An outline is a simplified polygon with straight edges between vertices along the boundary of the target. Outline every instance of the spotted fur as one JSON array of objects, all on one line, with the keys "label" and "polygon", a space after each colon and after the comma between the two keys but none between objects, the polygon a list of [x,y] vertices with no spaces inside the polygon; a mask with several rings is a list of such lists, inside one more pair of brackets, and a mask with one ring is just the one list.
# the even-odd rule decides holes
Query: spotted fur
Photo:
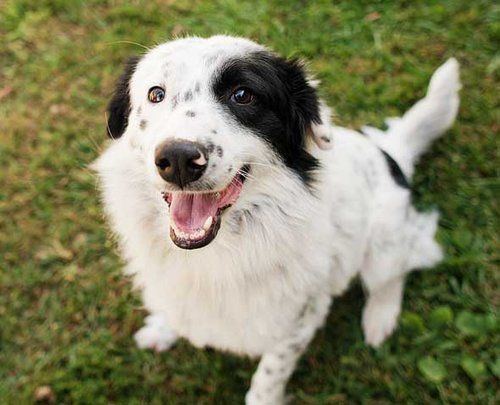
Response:
[{"label": "spotted fur", "polygon": [[[152,314],[135,337],[140,347],[164,350],[172,346],[179,335],[198,347],[211,347],[262,358],[246,395],[246,404],[283,404],[286,384],[299,358],[326,317],[332,297],[343,293],[354,276],[360,276],[368,295],[363,315],[363,327],[367,343],[377,347],[393,332],[400,311],[405,274],[415,269],[433,267],[443,256],[434,238],[438,213],[418,213],[411,204],[410,192],[393,175],[411,180],[414,164],[427,147],[452,124],[458,109],[458,64],[452,58],[434,74],[427,95],[384,132],[373,128],[362,129],[368,136],[331,124],[329,107],[317,97],[315,86],[300,63],[280,58],[265,48],[246,39],[218,36],[209,38],[184,38],[161,45],[126,67],[109,108],[109,129],[113,139],[95,165],[101,179],[102,199],[112,227],[119,237],[122,255],[147,308]],[[160,178],[154,163],[154,149],[169,138],[201,143],[207,151],[208,166],[201,178],[190,185],[192,191],[222,190],[244,164],[251,168],[237,202],[222,214],[221,227],[215,239],[205,248],[183,251],[169,239],[169,209],[161,194],[172,187]],[[231,88],[242,83],[254,90],[258,101],[245,110],[230,103]],[[153,104],[148,101],[148,89],[159,85],[167,91],[165,101]],[[380,152],[380,148],[389,154],[400,170]]]}]

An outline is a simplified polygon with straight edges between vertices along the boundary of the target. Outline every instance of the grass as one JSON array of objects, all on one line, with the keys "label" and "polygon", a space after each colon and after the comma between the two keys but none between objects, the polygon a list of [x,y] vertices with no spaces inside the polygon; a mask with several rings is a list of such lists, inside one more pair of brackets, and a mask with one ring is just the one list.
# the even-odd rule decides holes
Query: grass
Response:
[{"label": "grass", "polygon": [[[431,72],[449,56],[456,56],[462,65],[462,103],[458,122],[424,159],[414,180],[419,208],[437,206],[442,213],[439,235],[448,258],[433,271],[416,273],[409,278],[399,330],[377,351],[364,346],[360,325],[362,290],[357,286],[335,303],[326,327],[321,330],[300,363],[289,387],[298,404],[377,403],[499,403],[498,385],[500,372],[499,325],[497,320],[499,243],[499,131],[500,9],[493,1],[262,1],[244,2],[236,0],[207,1],[165,0],[156,2],[79,0],[4,0],[0,5],[0,297],[0,402],[14,404],[34,402],[36,395],[61,403],[240,404],[256,363],[219,352],[196,350],[184,341],[171,351],[160,355],[135,349],[131,336],[140,326],[144,315],[128,281],[120,273],[121,264],[102,217],[94,178],[86,167],[105,143],[104,108],[125,57],[143,52],[142,44],[150,46],[182,33],[209,35],[223,32],[246,36],[273,47],[282,54],[306,57],[323,82],[322,94],[337,111],[337,123],[355,127],[365,123],[380,125],[384,116],[398,115],[422,95]],[[48,386],[45,396],[39,389]]]}]

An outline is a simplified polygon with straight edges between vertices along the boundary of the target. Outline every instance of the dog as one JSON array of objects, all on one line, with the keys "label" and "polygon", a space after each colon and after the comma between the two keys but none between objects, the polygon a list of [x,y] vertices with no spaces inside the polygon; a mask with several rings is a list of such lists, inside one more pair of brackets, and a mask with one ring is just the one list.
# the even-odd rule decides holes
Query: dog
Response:
[{"label": "dog", "polygon": [[387,131],[365,126],[360,132],[333,125],[330,108],[317,95],[317,82],[301,61],[283,58],[250,40],[227,36],[214,36],[209,38],[189,37],[170,41],[128,61],[108,106],[109,145],[94,165],[99,177],[105,211],[118,238],[121,254],[150,314],[134,337],[139,347],[168,350],[180,336],[199,348],[210,347],[261,359],[245,398],[247,404],[282,404],[285,400],[285,387],[297,361],[324,322],[333,297],[341,295],[358,275],[368,296],[361,319],[366,343],[376,348],[394,331],[401,308],[405,275],[413,270],[434,267],[444,256],[435,239],[438,212],[420,213],[412,206],[410,184],[415,165],[431,143],[452,125],[459,107],[459,68],[456,59],[450,59],[433,74],[426,96],[401,117],[389,119]]}]

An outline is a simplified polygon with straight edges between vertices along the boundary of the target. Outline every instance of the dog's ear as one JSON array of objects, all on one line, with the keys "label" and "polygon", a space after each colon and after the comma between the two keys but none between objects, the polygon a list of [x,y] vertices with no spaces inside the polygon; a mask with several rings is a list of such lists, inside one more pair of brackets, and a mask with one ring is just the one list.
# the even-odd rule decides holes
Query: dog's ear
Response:
[{"label": "dog's ear", "polygon": [[135,56],[129,58],[125,64],[124,71],[116,83],[116,86],[112,97],[107,107],[107,132],[109,137],[116,139],[122,136],[126,129],[131,108],[129,89],[130,80],[140,59],[139,57]]},{"label": "dog's ear", "polygon": [[311,126],[315,123],[320,123],[319,106],[319,101],[314,87],[307,78],[305,71],[305,63],[298,59],[284,59],[286,75],[284,81],[292,100],[292,108],[291,115],[293,124],[302,138],[308,133]]},{"label": "dog's ear", "polygon": [[331,149],[331,126],[330,122],[331,114],[330,110],[323,102],[318,99],[316,88],[319,82],[309,77],[306,73],[305,64],[299,60],[293,59],[287,61],[289,67],[288,74],[287,83],[294,102],[295,112],[299,126],[306,137],[310,137],[321,149]]}]

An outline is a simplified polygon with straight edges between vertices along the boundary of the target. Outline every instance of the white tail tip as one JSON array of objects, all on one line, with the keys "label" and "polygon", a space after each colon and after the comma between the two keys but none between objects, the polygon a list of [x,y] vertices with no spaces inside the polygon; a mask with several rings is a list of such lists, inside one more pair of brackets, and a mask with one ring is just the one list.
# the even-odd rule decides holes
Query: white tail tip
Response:
[{"label": "white tail tip", "polygon": [[456,93],[460,90],[461,86],[459,79],[459,62],[454,58],[450,58],[435,71],[429,83],[427,95],[431,97],[436,96],[442,97],[451,94]]}]

